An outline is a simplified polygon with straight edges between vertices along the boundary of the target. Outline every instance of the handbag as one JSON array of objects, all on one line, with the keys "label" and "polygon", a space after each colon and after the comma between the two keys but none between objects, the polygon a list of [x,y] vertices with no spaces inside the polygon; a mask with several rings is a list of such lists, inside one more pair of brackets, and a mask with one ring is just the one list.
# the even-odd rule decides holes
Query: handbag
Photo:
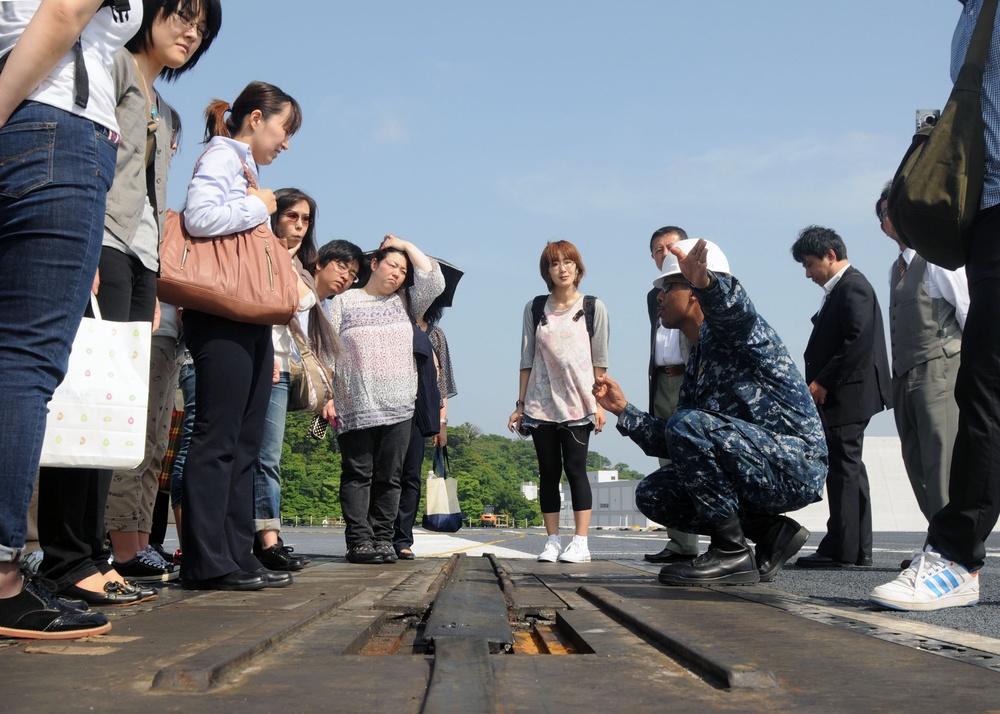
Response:
[{"label": "handbag", "polygon": [[94,295],[90,301],[95,318],[83,317],[74,340],[65,377],[50,400],[40,462],[40,466],[116,469],[133,469],[144,459],[150,359],[151,322],[116,322],[103,320]]},{"label": "handbag", "polygon": [[[160,300],[179,307],[193,309],[239,322],[268,325],[287,324],[295,314],[298,304],[297,275],[284,243],[274,235],[266,221],[251,229],[219,237],[193,237],[186,231],[183,215],[169,209],[166,215],[160,249],[160,275],[157,281],[157,295]],[[256,189],[257,184],[247,166],[242,165],[250,186]]]},{"label": "handbag", "polygon": [[436,532],[455,533],[461,528],[463,519],[457,492],[457,479],[447,476],[448,459],[446,446],[437,446],[433,460],[433,470],[428,473],[425,513],[422,522],[423,528]]},{"label": "handbag", "polygon": [[985,176],[985,144],[981,100],[983,77],[997,9],[997,0],[984,0],[965,59],[947,103],[936,124],[922,128],[917,132],[896,173],[888,197],[888,213],[894,228],[902,240],[928,261],[948,269],[958,269],[966,262],[971,231],[978,214]]},{"label": "handbag", "polygon": [[318,413],[333,396],[331,371],[323,365],[312,351],[296,317],[291,319],[289,326],[299,354],[300,361],[291,360],[288,402],[288,410]]}]

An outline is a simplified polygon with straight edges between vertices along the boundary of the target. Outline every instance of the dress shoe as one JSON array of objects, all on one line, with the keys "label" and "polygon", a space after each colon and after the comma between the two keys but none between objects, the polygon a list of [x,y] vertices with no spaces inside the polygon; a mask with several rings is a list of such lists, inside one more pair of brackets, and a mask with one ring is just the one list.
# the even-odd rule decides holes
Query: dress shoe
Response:
[{"label": "dress shoe", "polygon": [[810,532],[794,520],[785,516],[774,516],[771,520],[771,526],[761,538],[756,541],[755,555],[761,582],[769,582],[773,580],[786,562],[799,551],[809,538]]},{"label": "dress shoe", "polygon": [[861,567],[872,567],[874,564],[872,557],[860,557],[854,565]]},{"label": "dress shoe", "polygon": [[690,561],[668,564],[662,568],[658,577],[659,582],[666,585],[721,585],[754,584],[760,581],[760,577],[752,551],[745,541],[738,517],[732,516],[725,520],[711,525],[711,541],[707,551]]},{"label": "dress shoe", "polygon": [[238,570],[227,574],[213,578],[200,580],[188,579],[182,579],[182,588],[190,590],[250,591],[267,588],[267,582],[260,574]]},{"label": "dress shoe", "polygon": [[662,563],[666,564],[671,563],[688,562],[697,557],[697,554],[689,555],[678,553],[667,546],[657,553],[644,555],[645,560],[652,563]]},{"label": "dress shoe", "polygon": [[62,597],[82,600],[92,606],[126,606],[136,604],[142,600],[137,592],[129,592],[120,587],[120,584],[113,582],[106,582],[102,592],[91,591],[74,585],[67,586],[57,594]]},{"label": "dress shoe", "polygon": [[408,549],[403,549],[395,551],[399,560],[415,560],[415,555],[412,550]]},{"label": "dress shoe", "polygon": [[305,566],[299,561],[289,556],[281,545],[276,544],[268,548],[261,549],[258,559],[265,568],[271,571],[295,571],[302,570]]},{"label": "dress shoe", "polygon": [[831,569],[854,565],[854,563],[839,560],[823,555],[818,552],[803,556],[798,558],[795,563],[796,567],[811,568],[822,568]]},{"label": "dress shoe", "polygon": [[293,583],[293,578],[290,572],[269,570],[265,567],[256,571],[255,574],[260,576],[265,580],[267,588],[280,588],[288,586]]},{"label": "dress shoe", "polygon": [[153,588],[147,585],[143,585],[133,581],[126,580],[124,584],[119,587],[126,592],[136,592],[140,597],[140,601],[144,601],[154,599],[158,596],[158,592]]}]

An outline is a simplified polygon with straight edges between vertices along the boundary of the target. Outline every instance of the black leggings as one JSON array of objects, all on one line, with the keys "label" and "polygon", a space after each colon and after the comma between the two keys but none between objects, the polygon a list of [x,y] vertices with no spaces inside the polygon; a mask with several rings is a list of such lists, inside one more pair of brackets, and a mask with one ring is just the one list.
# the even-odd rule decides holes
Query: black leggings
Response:
[{"label": "black leggings", "polygon": [[559,513],[561,505],[559,487],[561,473],[565,470],[571,493],[573,511],[592,510],[592,491],[587,477],[586,466],[590,432],[593,428],[592,424],[572,427],[546,422],[532,429],[532,438],[538,459],[540,476],[539,499],[542,513]]}]

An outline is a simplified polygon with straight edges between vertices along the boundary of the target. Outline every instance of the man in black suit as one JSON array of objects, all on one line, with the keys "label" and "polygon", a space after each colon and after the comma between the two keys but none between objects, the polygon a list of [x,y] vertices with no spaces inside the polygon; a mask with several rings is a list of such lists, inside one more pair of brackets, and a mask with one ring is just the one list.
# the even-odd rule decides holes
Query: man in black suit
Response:
[{"label": "man in black suit", "polygon": [[862,458],[864,431],[873,415],[891,406],[891,383],[881,310],[874,290],[865,277],[848,262],[846,248],[840,236],[830,229],[811,226],[801,231],[791,250],[793,258],[805,268],[806,276],[824,288],[824,299],[819,311],[812,319],[814,327],[805,352],[805,378],[823,421],[829,452],[829,473],[826,482],[831,511],[826,534],[815,552],[796,561],[798,567],[836,567],[872,564],[872,520],[868,477]]}]

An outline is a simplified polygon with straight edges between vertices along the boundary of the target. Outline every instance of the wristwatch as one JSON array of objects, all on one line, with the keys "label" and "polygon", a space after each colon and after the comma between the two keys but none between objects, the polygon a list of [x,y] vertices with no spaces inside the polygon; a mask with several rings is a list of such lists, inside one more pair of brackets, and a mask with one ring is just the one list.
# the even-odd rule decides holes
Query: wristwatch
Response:
[{"label": "wristwatch", "polygon": [[515,408],[523,407],[524,405],[524,401],[520,399],[518,399],[515,404]]}]

